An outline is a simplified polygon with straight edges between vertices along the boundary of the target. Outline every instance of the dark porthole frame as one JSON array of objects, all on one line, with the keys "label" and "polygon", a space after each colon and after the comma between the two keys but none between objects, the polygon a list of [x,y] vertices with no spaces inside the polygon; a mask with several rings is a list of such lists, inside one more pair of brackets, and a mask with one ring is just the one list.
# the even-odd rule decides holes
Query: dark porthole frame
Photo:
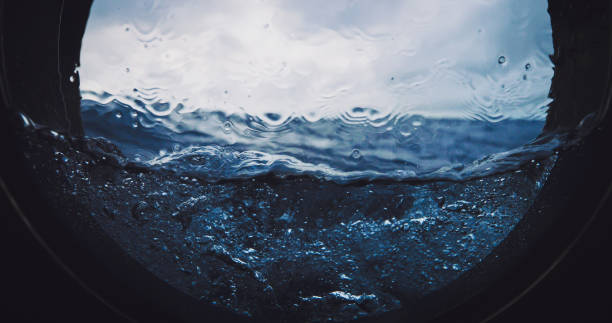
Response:
[{"label": "dark porthole frame", "polygon": [[[612,4],[606,0],[582,1],[548,0],[553,30],[555,72],[550,95],[553,99],[546,122],[545,132],[572,130],[576,143],[559,150],[558,160],[536,201],[512,232],[482,262],[442,289],[434,292],[414,306],[405,303],[404,309],[359,321],[380,321],[431,320],[438,322],[475,321],[487,320],[506,307],[527,291],[558,263],[589,225],[601,217],[612,192],[612,154],[605,150],[612,136],[612,118],[608,112],[612,98]],[[93,295],[126,320],[180,322],[193,322],[204,318],[214,321],[237,321],[242,319],[227,311],[203,304],[158,279],[130,257],[91,220],[69,216],[66,212],[52,211],[36,187],[36,180],[26,168],[16,139],[19,120],[16,111],[23,111],[35,121],[77,136],[82,135],[78,73],[73,72],[79,61],[80,46],[92,1],[60,0],[56,1],[0,1],[0,92],[3,117],[0,121],[0,132],[5,154],[2,159],[0,187],[6,199],[21,222],[59,265]],[[71,76],[77,81],[69,82]]]}]

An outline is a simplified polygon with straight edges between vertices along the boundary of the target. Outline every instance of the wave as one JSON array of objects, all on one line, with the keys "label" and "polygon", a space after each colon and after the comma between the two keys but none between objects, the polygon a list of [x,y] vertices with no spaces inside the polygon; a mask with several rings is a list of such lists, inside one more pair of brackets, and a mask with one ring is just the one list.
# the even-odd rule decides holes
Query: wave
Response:
[{"label": "wave", "polygon": [[84,100],[82,106],[83,122],[88,136],[105,138],[116,144],[131,161],[150,167],[161,168],[184,173],[197,174],[211,181],[254,177],[267,174],[280,176],[307,175],[338,182],[365,180],[465,180],[516,169],[526,162],[549,157],[564,140],[560,135],[538,137],[545,122],[539,120],[505,119],[494,123],[475,119],[438,119],[409,114],[385,114],[371,108],[356,107],[337,116],[310,121],[303,117],[292,117],[279,121],[275,115],[266,116],[271,121],[258,116],[233,114],[227,115],[220,111],[190,113],[189,118],[173,113],[163,118],[139,111],[112,98],[106,102]]}]

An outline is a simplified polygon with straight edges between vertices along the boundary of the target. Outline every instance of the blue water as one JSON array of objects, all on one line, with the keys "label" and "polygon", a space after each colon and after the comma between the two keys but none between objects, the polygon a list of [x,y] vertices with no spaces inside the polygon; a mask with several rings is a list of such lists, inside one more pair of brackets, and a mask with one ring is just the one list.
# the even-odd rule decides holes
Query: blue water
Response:
[{"label": "blue water", "polygon": [[139,113],[115,101],[105,104],[84,100],[81,108],[86,134],[93,137],[104,137],[117,145],[129,160],[149,166],[196,174],[211,180],[251,177],[271,173],[281,176],[305,174],[339,182],[366,179],[466,179],[514,169],[527,161],[551,153],[558,143],[554,138],[526,145],[539,135],[544,121],[507,119],[496,123],[474,120],[426,118],[418,115],[404,116],[381,115],[379,120],[376,109],[355,108],[339,117],[312,122],[302,118],[294,118],[274,127],[254,116],[241,117],[217,112],[202,114],[197,120],[201,132],[189,131],[186,124],[179,122],[171,128],[145,114]]},{"label": "blue water", "polygon": [[[224,150],[195,144],[192,153],[157,165],[136,167],[125,162],[116,146],[103,139],[75,138],[24,121],[25,128],[19,139],[34,178],[41,178],[41,191],[53,207],[50,214],[65,214],[67,223],[95,223],[132,257],[159,278],[202,303],[218,306],[237,314],[266,321],[343,322],[403,308],[410,311],[420,298],[446,286],[485,259],[516,225],[531,206],[555,163],[556,156],[526,162],[514,171],[496,174],[473,180],[412,182],[383,181],[342,184],[310,176],[290,177],[280,180],[271,176],[213,183],[206,181],[207,173],[221,168],[221,176],[239,172],[218,162]],[[84,110],[85,121],[108,125],[97,128],[124,143],[123,150],[131,154],[129,141],[142,152],[148,144],[154,150],[166,144],[161,131],[151,131],[149,136],[141,137],[138,131],[151,128],[132,128],[129,117],[118,118],[112,113],[94,118],[96,110]],[[423,124],[463,124],[464,130],[455,134],[459,143],[476,134],[490,139],[507,138],[496,131],[513,128],[512,122],[488,129],[474,121],[438,121],[423,120]],[[533,149],[520,148],[510,152],[488,155],[474,171],[483,175],[489,166],[512,165],[522,157],[537,155]],[[91,225],[69,225],[82,237]],[[487,145],[466,144],[472,154]],[[182,168],[192,169],[190,175],[175,173]],[[286,171],[295,174],[298,166],[293,165]],[[534,145],[546,153],[546,144]],[[526,129],[522,122],[518,122],[519,129]]]}]

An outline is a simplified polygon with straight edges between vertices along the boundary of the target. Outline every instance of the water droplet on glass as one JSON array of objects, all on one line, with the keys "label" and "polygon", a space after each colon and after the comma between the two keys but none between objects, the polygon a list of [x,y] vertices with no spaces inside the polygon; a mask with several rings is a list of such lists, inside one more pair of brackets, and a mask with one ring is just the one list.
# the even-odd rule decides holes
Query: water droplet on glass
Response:
[{"label": "water droplet on glass", "polygon": [[129,32],[130,30],[129,26],[128,28],[127,26],[125,29],[126,32]]},{"label": "water droplet on glass", "polygon": [[138,116],[137,112],[133,111],[131,113],[130,111],[130,115],[132,118],[136,118]]},{"label": "water droplet on glass", "polygon": [[75,78],[72,74],[69,78],[69,80],[72,84],[75,80]]},{"label": "water droplet on glass", "polygon": [[527,75],[524,74],[522,77],[523,80],[527,80]]},{"label": "water droplet on glass", "polygon": [[281,115],[276,113],[267,113],[266,112],[265,117],[272,121],[277,121],[281,119]]},{"label": "water droplet on glass", "polygon": [[361,156],[361,154],[359,150],[357,149],[353,149],[352,154],[351,152],[351,157],[355,159],[359,159]]},{"label": "water droplet on glass", "polygon": [[25,127],[30,127],[32,124],[31,120],[25,115],[21,113],[19,114],[22,120],[24,128]]},{"label": "water droplet on glass", "polygon": [[223,130],[226,134],[231,132],[231,123],[228,121],[226,121],[223,126]]},{"label": "water droplet on glass", "polygon": [[412,124],[414,127],[418,127],[422,125],[422,122],[420,121],[413,121]]},{"label": "water droplet on glass", "polygon": [[131,128],[137,128],[138,127],[138,123],[137,122],[133,122],[131,126],[133,127]]},{"label": "water droplet on glass", "polygon": [[355,107],[351,110],[353,114],[361,114],[365,113],[366,109],[359,107]]},{"label": "water droplet on glass", "polygon": [[225,89],[224,94],[228,94],[228,90],[226,90]]},{"label": "water droplet on glass", "polygon": [[394,77],[391,77],[391,81],[395,80],[394,79]]},{"label": "water droplet on glass", "polygon": [[500,64],[504,64],[506,61],[506,57],[504,56],[500,56],[498,59],[498,63]]},{"label": "water droplet on glass", "polygon": [[122,118],[122,113],[121,112],[117,112],[115,115],[116,118],[118,119]]},{"label": "water droplet on glass", "polygon": [[130,72],[130,68],[128,67],[125,68],[126,73],[129,73]]}]

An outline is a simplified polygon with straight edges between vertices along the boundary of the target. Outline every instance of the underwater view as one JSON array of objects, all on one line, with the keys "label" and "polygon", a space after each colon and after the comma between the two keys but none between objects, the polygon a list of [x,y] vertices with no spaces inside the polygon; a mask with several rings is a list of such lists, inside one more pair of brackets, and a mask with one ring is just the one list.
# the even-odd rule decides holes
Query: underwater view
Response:
[{"label": "underwater view", "polygon": [[75,214],[93,219],[131,256],[159,278],[192,297],[244,317],[272,321],[342,321],[369,317],[416,304],[418,300],[445,286],[490,255],[530,208],[556,161],[556,149],[564,143],[564,133],[543,133],[554,66],[549,57],[553,51],[551,26],[546,0],[392,1],[128,1],[94,1],[83,40],[78,78],[82,98],[80,110],[86,137],[72,137],[40,126],[22,114],[27,157],[36,162],[34,171],[53,175],[42,180],[52,201],[70,200]]}]

